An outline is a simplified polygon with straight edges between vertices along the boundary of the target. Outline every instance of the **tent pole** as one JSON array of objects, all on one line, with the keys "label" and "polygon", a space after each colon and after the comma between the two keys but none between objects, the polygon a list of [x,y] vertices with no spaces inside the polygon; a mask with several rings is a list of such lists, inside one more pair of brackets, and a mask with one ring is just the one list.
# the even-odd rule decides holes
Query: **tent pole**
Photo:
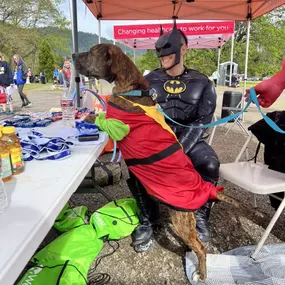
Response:
[{"label": "tent pole", "polygon": [[[77,0],[70,0],[70,14],[71,18],[72,36],[72,53],[74,54],[78,53],[78,30],[77,11]],[[79,75],[78,70],[75,70],[75,79],[76,93],[77,103],[77,107],[80,107],[80,79]]]},{"label": "tent pole", "polygon": [[[101,41],[101,22],[99,18],[98,20],[98,42],[100,45]],[[101,80],[100,79],[98,80],[99,84],[99,90],[101,96],[103,92],[103,88]]]},{"label": "tent pole", "polygon": [[[248,69],[248,57],[249,49],[250,31],[251,23],[249,19],[247,22],[247,29],[246,46],[245,63],[244,80],[243,92],[242,97],[242,106],[240,107],[244,108],[244,98],[246,90],[247,77]],[[242,115],[242,120],[244,120],[244,112]]]},{"label": "tent pole", "polygon": [[[231,47],[231,57],[230,62],[231,60],[230,69],[230,73],[229,86],[233,85],[232,84],[232,74],[233,60],[234,44],[235,29],[234,27],[234,31],[232,36]],[[235,25],[235,22],[234,23]]]},{"label": "tent pole", "polygon": [[98,42],[100,45],[101,41],[101,22],[99,18],[98,20]]},{"label": "tent pole", "polygon": [[221,52],[221,48],[219,45],[218,50],[218,57],[217,68],[218,76],[217,83],[217,87],[219,84],[219,77],[220,71],[219,73],[220,62]]}]

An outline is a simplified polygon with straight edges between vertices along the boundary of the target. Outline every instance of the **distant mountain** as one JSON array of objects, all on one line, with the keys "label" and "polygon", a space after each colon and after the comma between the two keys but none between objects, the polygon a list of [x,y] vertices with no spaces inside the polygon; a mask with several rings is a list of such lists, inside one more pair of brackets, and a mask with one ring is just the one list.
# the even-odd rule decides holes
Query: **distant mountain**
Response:
[{"label": "distant mountain", "polygon": [[[93,46],[99,42],[99,39],[97,34],[88,33],[84,32],[79,32],[78,34],[78,38],[79,52],[87,51],[88,50]],[[65,38],[67,38],[70,51],[70,55],[72,52],[72,34],[71,30],[66,29],[62,29],[51,27],[44,27],[46,28],[41,28],[39,29],[39,33],[44,34],[54,34],[59,35]],[[118,45],[125,53],[125,51],[130,54],[133,54],[133,49],[130,48],[120,43],[116,42],[117,47]],[[105,38],[101,37],[101,43],[113,43],[113,41]],[[138,56],[144,53],[146,51],[142,50],[137,50],[136,53]]]}]

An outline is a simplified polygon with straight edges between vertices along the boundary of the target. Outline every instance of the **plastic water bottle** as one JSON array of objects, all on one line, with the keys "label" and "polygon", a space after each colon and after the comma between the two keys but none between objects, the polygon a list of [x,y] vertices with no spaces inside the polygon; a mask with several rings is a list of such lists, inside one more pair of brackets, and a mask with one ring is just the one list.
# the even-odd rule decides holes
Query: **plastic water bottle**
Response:
[{"label": "plastic water bottle", "polygon": [[1,178],[0,180],[0,215],[4,212],[8,205],[8,200],[4,184]]},{"label": "plastic water bottle", "polygon": [[61,100],[62,118],[62,119],[64,126],[69,127],[75,127],[75,107],[71,92],[68,91],[70,90],[65,90],[62,95]]}]

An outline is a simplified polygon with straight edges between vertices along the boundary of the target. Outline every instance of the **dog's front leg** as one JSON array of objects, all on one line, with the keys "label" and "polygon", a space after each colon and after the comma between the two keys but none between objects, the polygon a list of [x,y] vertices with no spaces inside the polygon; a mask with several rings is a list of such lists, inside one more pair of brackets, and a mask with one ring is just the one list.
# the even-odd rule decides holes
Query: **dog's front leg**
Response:
[{"label": "dog's front leg", "polygon": [[104,131],[108,134],[110,138],[114,140],[119,141],[123,140],[124,137],[128,135],[130,131],[130,127],[126,124],[119,120],[110,118],[106,119],[106,113],[99,113],[95,120],[95,125],[97,125],[100,129],[100,130]]}]

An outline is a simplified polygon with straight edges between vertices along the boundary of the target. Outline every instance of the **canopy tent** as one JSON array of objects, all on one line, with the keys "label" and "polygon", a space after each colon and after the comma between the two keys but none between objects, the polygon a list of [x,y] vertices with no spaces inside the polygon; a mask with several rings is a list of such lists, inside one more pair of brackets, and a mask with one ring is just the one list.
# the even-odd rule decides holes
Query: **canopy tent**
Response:
[{"label": "canopy tent", "polygon": [[[165,20],[174,18],[178,19],[209,20],[230,20],[247,21],[247,39],[245,61],[245,83],[247,79],[247,70],[250,28],[250,21],[263,15],[285,4],[285,0],[271,1],[273,0],[224,0],[220,1],[206,0],[158,0],[154,1],[150,0],[133,1],[129,0],[82,0],[88,8],[98,20],[99,34],[99,43],[101,35],[101,20],[157,20],[161,19]],[[76,0],[70,0],[70,6],[73,44],[73,53],[78,53],[77,6]],[[78,106],[80,105],[79,84],[78,73],[76,77],[77,102]],[[246,83],[244,85],[244,92],[246,88]]]},{"label": "canopy tent", "polygon": [[[177,27],[182,30],[187,37],[188,41],[188,48],[217,48],[223,46],[227,40],[231,37],[234,32],[234,21],[228,21],[226,22],[206,22],[184,23],[177,23]],[[160,24],[148,24],[146,25],[128,25],[114,26],[114,39],[134,49],[154,49],[154,45],[158,38],[160,33]],[[166,32],[172,29],[173,24],[161,24],[163,31]]]},{"label": "canopy tent", "polygon": [[245,21],[257,18],[284,4],[285,1],[281,0],[276,1],[268,0],[223,0],[219,1],[209,0],[158,0],[154,1],[150,0],[142,0],[138,1],[126,0],[83,0],[89,9],[98,20],[161,20],[173,19],[173,16],[185,20],[189,19],[200,20],[234,20]]}]

